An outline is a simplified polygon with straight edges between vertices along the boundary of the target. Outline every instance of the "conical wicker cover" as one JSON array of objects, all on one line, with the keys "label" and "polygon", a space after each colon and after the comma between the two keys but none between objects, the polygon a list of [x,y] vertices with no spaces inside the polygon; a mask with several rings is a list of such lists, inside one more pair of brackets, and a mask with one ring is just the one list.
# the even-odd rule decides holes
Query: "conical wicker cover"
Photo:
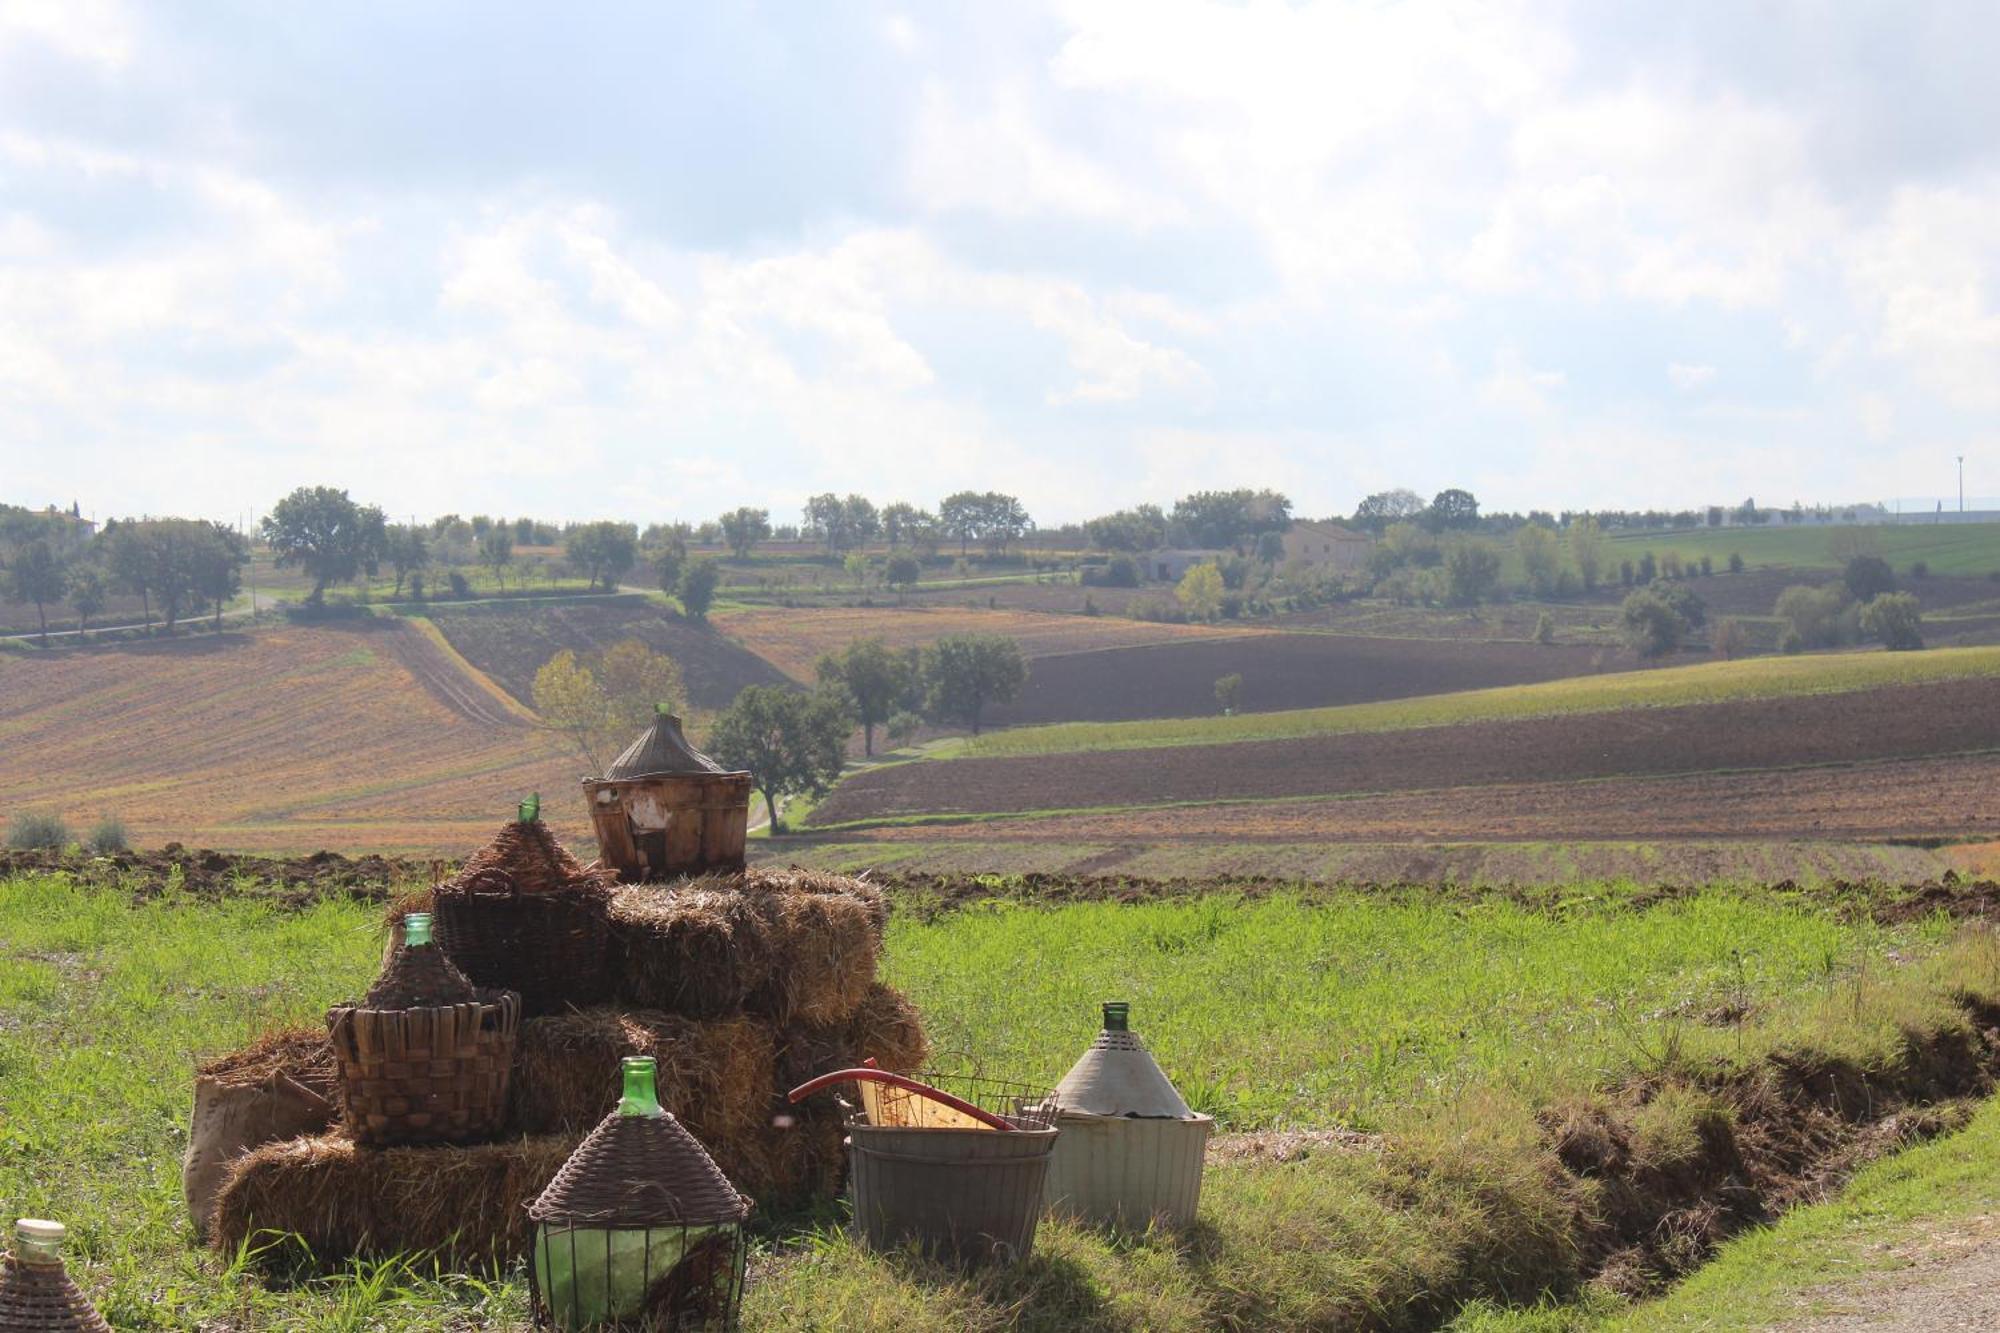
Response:
[{"label": "conical wicker cover", "polygon": [[695,749],[683,734],[681,721],[677,716],[662,713],[656,715],[652,725],[619,755],[604,775],[606,779],[620,781],[659,776],[698,774],[718,774],[728,771]]},{"label": "conical wicker cover", "polygon": [[625,1117],[614,1110],[586,1137],[528,1211],[535,1223],[562,1222],[608,1227],[701,1226],[741,1222],[750,1212],[750,1200],[737,1192],[700,1143],[670,1114]]},{"label": "conical wicker cover", "polygon": [[538,820],[525,823],[517,820],[506,823],[488,845],[467,859],[458,874],[435,890],[439,898],[479,895],[543,893],[572,888],[604,886],[616,878],[607,871],[587,869],[560,844],[546,824]]},{"label": "conical wicker cover", "polygon": [[1136,1033],[1103,1029],[1056,1088],[1053,1101],[1064,1111],[1109,1117],[1193,1119],[1194,1113],[1155,1062]]},{"label": "conical wicker cover", "polygon": [[448,1006],[473,1002],[479,998],[475,986],[452,962],[443,948],[434,943],[429,945],[399,947],[365,996],[362,1008],[378,1010],[399,1010]]},{"label": "conical wicker cover", "polygon": [[8,1254],[0,1271],[0,1333],[63,1333],[73,1330],[83,1333],[111,1333],[110,1325],[93,1307],[60,1264],[27,1264]]}]

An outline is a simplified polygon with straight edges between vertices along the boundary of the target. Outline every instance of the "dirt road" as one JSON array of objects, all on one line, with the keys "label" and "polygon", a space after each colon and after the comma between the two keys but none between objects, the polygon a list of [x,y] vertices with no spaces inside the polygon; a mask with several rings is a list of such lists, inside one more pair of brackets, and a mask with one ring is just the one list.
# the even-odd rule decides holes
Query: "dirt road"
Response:
[{"label": "dirt road", "polygon": [[1988,1213],[1892,1247],[1892,1257],[1903,1265],[1850,1285],[1813,1291],[1803,1299],[1818,1312],[1774,1326],[1781,1333],[1968,1333],[2000,1329],[2000,1215]]}]

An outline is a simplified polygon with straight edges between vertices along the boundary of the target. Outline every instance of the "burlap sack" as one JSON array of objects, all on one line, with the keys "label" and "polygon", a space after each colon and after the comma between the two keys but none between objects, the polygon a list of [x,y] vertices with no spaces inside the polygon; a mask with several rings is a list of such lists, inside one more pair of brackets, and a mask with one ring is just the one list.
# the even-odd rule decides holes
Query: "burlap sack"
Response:
[{"label": "burlap sack", "polygon": [[209,1234],[217,1197],[236,1157],[268,1143],[317,1134],[331,1126],[338,1111],[333,1102],[284,1073],[275,1073],[257,1083],[243,1084],[205,1075],[197,1075],[189,1141],[183,1168],[183,1193],[198,1234],[205,1239]]}]

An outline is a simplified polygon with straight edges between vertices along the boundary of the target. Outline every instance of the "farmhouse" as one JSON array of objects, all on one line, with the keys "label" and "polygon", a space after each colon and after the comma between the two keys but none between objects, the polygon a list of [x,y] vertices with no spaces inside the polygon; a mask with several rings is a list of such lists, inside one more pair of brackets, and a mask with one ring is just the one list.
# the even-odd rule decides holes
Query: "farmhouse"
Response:
[{"label": "farmhouse", "polygon": [[1209,563],[1220,564],[1234,557],[1234,552],[1223,549],[1177,548],[1159,548],[1138,557],[1144,578],[1158,582],[1177,582],[1194,566]]},{"label": "farmhouse", "polygon": [[1282,535],[1284,560],[1286,564],[1298,563],[1323,567],[1342,572],[1358,570],[1366,566],[1373,543],[1368,536],[1331,522],[1294,521]]}]

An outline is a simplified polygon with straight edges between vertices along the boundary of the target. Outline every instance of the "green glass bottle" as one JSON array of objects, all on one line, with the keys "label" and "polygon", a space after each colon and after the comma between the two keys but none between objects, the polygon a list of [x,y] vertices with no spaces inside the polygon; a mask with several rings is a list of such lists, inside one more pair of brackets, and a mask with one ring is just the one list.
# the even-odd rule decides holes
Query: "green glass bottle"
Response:
[{"label": "green glass bottle", "polygon": [[656,1081],[657,1066],[655,1057],[627,1057],[622,1060],[623,1087],[618,1109],[619,1116],[629,1117],[657,1117],[665,1113],[657,1098]]},{"label": "green glass bottle", "polygon": [[404,946],[415,947],[429,945],[433,942],[432,931],[432,914],[425,912],[411,912],[404,917]]}]

